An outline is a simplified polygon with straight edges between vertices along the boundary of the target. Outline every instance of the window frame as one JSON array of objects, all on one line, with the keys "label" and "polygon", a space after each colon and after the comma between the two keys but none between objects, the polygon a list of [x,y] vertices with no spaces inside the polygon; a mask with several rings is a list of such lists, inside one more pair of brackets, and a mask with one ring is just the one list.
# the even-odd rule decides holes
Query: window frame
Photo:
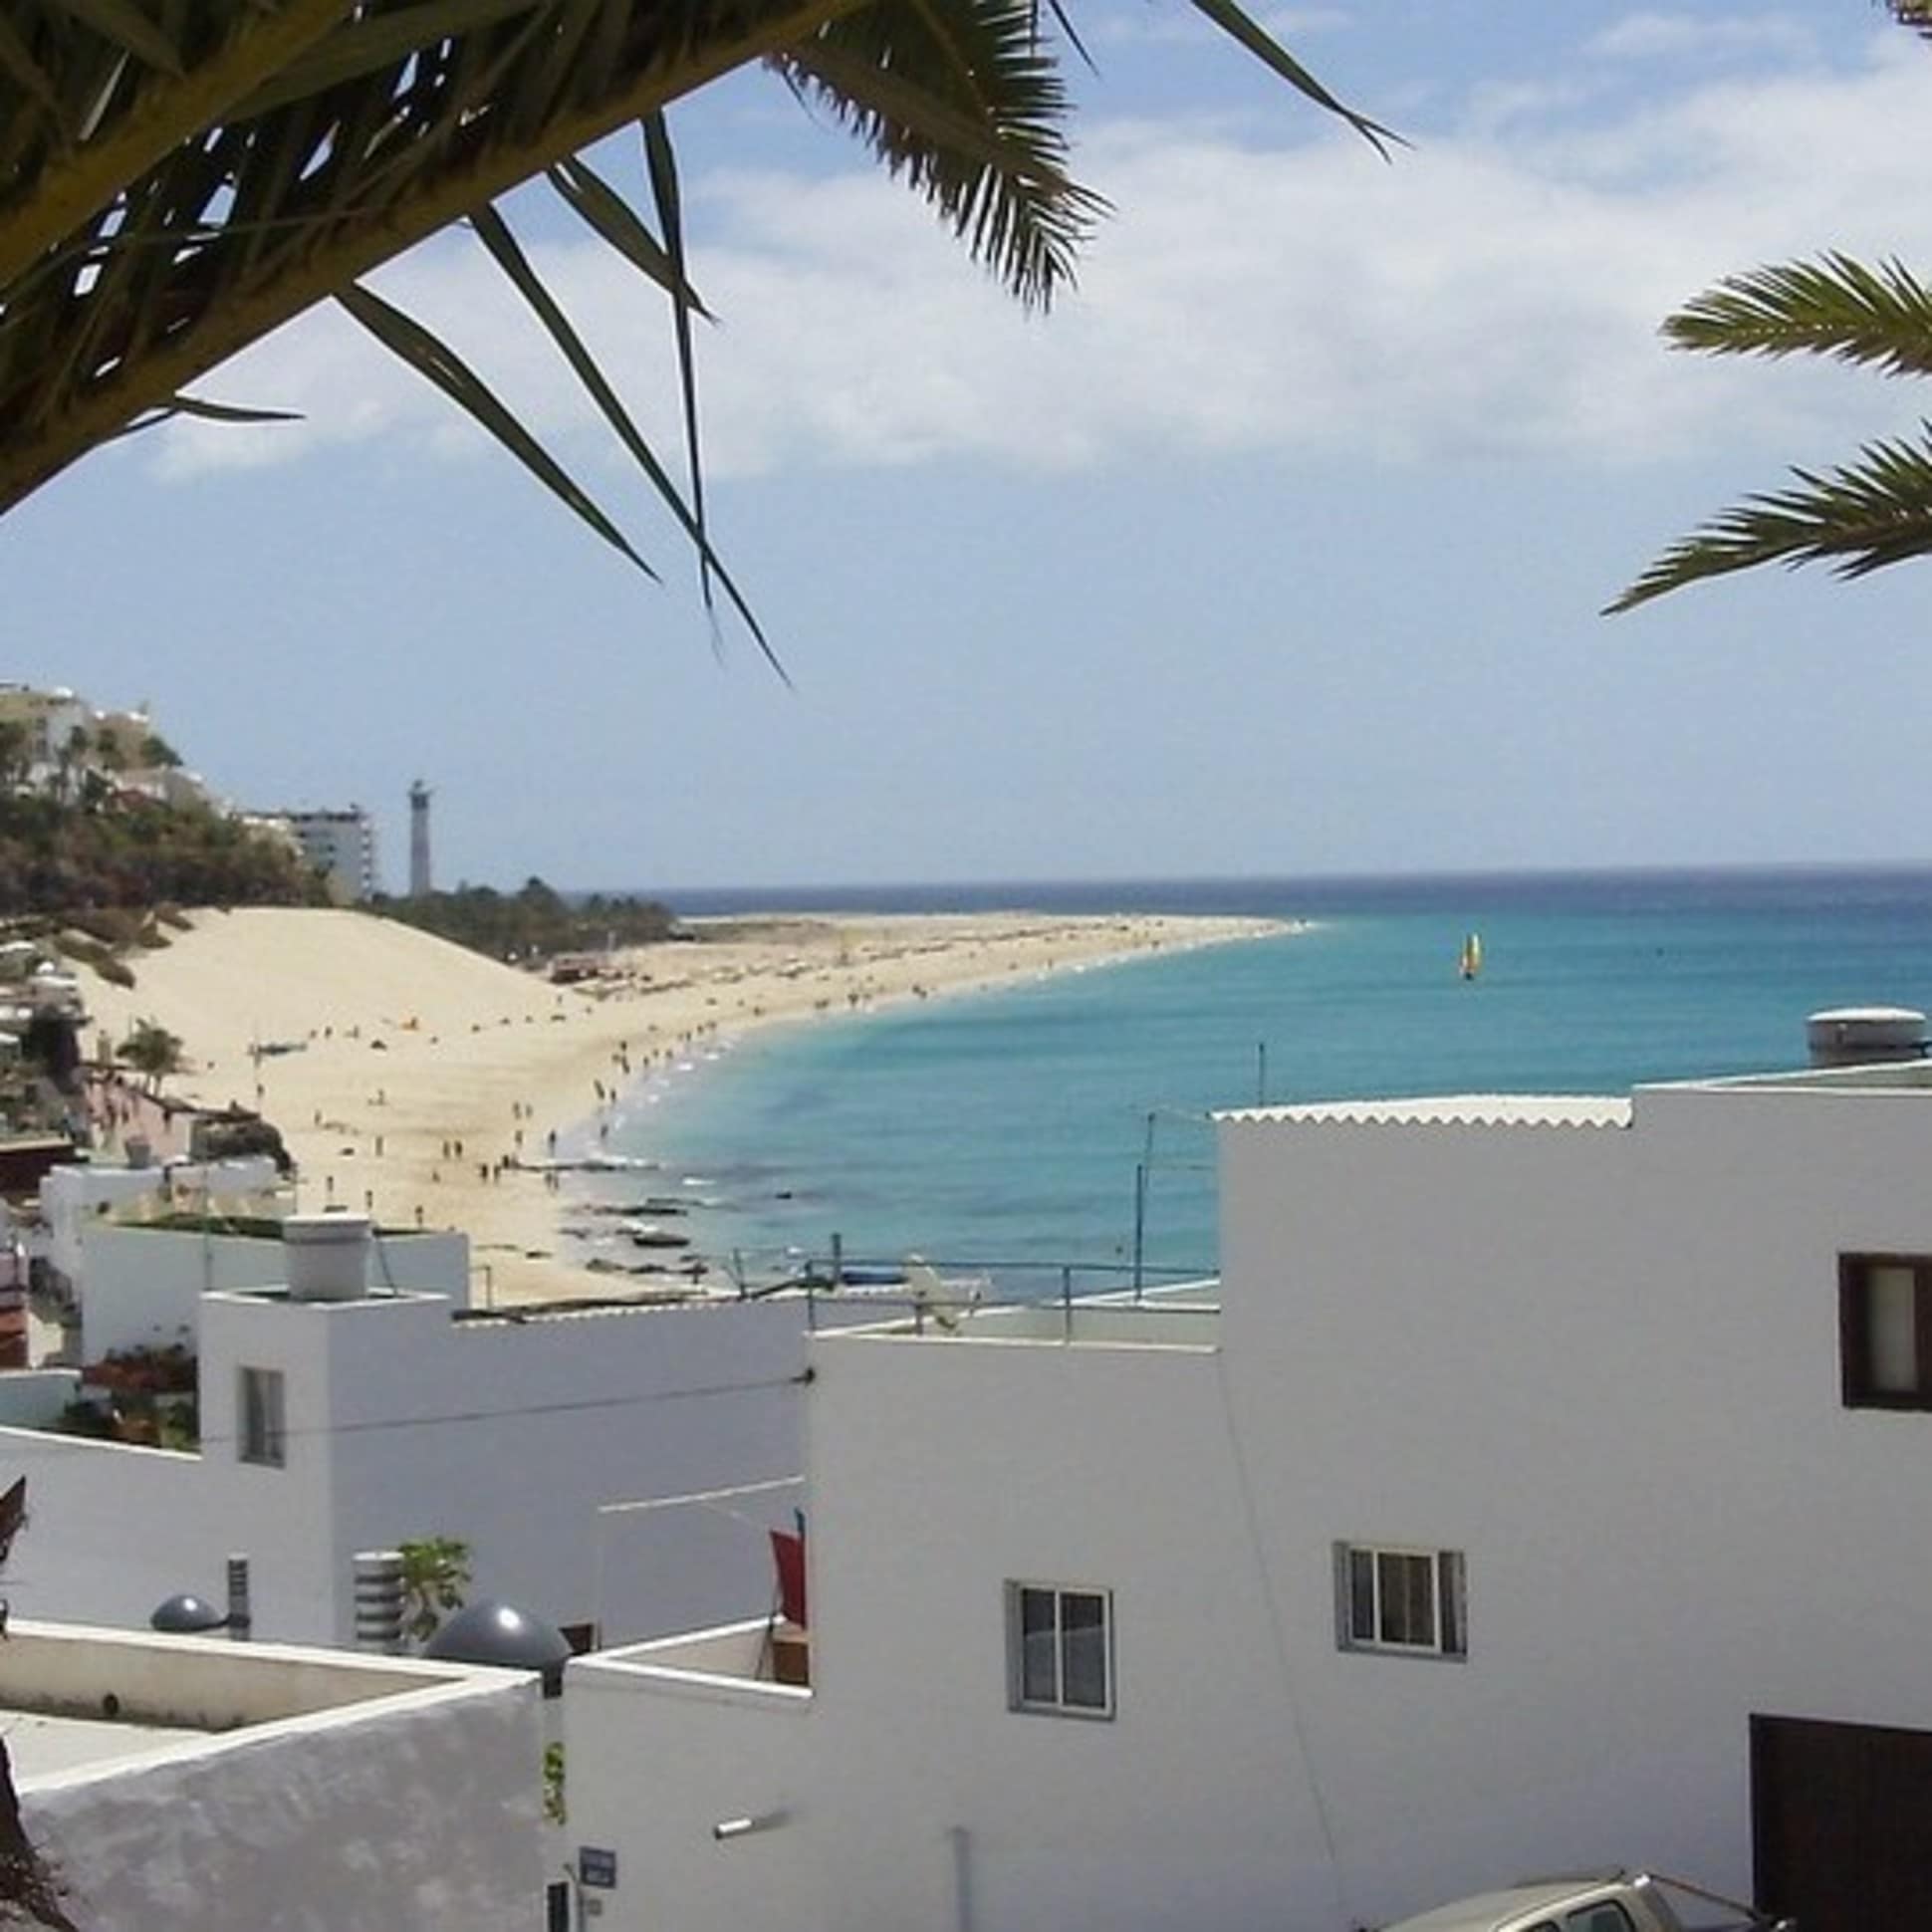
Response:
[{"label": "window frame", "polygon": [[[1345,1652],[1459,1662],[1469,1658],[1466,1554],[1457,1550],[1396,1544],[1336,1541],[1333,1548],[1337,1648]],[[1431,1639],[1425,1643],[1384,1636],[1382,1570],[1383,1562],[1428,1563]],[[1366,1559],[1371,1586],[1368,1604],[1368,1633],[1360,1632],[1356,1620],[1355,1560]]]},{"label": "window frame", "polygon": [[[1905,1411],[1932,1411],[1932,1256],[1863,1251],[1838,1254],[1841,1393],[1843,1407]],[[1871,1354],[1872,1325],[1869,1293],[1872,1271],[1879,1268],[1904,1268],[1912,1272],[1916,1386],[1909,1390],[1884,1390],[1873,1386]]]},{"label": "window frame", "polygon": [[[238,1461],[251,1466],[280,1469],[287,1467],[286,1373],[280,1368],[238,1363],[236,1448]],[[260,1388],[264,1400],[251,1400],[251,1388]]]},{"label": "window frame", "polygon": [[[1114,1593],[1110,1587],[1034,1578],[1008,1579],[1003,1588],[1007,1637],[1008,1708],[1015,1713],[1110,1722],[1116,1713]],[[1102,1700],[1098,1705],[1068,1702],[1066,1695],[1066,1601],[1071,1598],[1092,1599],[1100,1605]],[[1025,1606],[1028,1595],[1050,1596],[1054,1609],[1054,1638],[1055,1694],[1047,1699],[1026,1694]]]}]

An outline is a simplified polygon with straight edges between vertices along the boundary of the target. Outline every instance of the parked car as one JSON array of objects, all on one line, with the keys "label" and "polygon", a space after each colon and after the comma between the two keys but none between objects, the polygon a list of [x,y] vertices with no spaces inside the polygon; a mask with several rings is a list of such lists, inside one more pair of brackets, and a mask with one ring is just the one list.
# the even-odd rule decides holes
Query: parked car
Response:
[{"label": "parked car", "polygon": [[[1753,1908],[1681,1881],[1652,1874],[1616,1872],[1537,1878],[1440,1906],[1385,1928],[1383,1932],[1797,1932],[1792,1921],[1769,1918]],[[1683,1893],[1695,1917],[1682,1916],[1664,1892]],[[1713,1907],[1731,1914],[1720,1921],[1702,1915]]]}]

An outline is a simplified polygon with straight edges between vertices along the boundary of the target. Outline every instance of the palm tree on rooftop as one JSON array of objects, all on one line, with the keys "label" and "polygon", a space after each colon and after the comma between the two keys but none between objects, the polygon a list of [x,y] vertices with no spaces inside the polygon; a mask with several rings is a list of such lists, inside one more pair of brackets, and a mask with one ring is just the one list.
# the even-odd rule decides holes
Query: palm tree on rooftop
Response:
[{"label": "palm tree on rooftop", "polygon": [[[0,514],[109,439],[176,415],[261,417],[221,406],[196,386],[236,352],[329,298],[467,411],[607,543],[648,570],[622,530],[452,349],[367,287],[363,278],[426,236],[465,221],[525,302],[697,552],[708,598],[713,580],[752,621],[709,546],[698,469],[691,334],[703,311],[685,260],[677,174],[664,113],[727,72],[756,62],[857,135],[889,172],[907,181],[1022,302],[1044,306],[1069,279],[1078,247],[1104,205],[1069,175],[1062,59],[1079,44],[1059,1],[945,0],[10,0],[0,31]],[[665,297],[678,356],[685,441],[681,483],[645,440],[515,239],[499,198],[539,180]],[[1382,130],[1338,102],[1231,0],[1174,0],[1200,11],[1302,94],[1379,142]],[[627,196],[581,157],[588,146],[626,126],[636,132],[638,188]]]},{"label": "palm tree on rooftop", "polygon": [[[1916,435],[1868,442],[1852,460],[1826,468],[1795,468],[1788,487],[1747,497],[1672,546],[1606,607],[1621,612],[1697,581],[1775,563],[1828,562],[1837,575],[1851,579],[1932,552],[1932,422]],[[1895,375],[1932,376],[1932,289],[1897,259],[1872,268],[1837,251],[1728,278],[1665,320],[1662,334],[1672,347],[1723,356],[1821,355]],[[1899,22],[1932,39],[1932,0],[1890,0],[1890,11]]]}]

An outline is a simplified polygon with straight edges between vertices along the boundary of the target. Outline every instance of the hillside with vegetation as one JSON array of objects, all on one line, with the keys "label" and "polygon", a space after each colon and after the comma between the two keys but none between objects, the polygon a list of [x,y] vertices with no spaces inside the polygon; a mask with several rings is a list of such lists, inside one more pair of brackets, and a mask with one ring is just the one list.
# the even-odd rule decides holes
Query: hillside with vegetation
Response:
[{"label": "hillside with vegetation", "polygon": [[499,960],[526,964],[565,955],[659,942],[676,934],[673,914],[659,902],[639,897],[596,895],[570,900],[536,876],[512,894],[473,884],[416,896],[375,896],[368,909]]},{"label": "hillside with vegetation", "polygon": [[317,872],[289,847],[200,803],[171,804],[98,785],[68,797],[37,790],[0,791],[0,916],[178,906],[301,905],[328,902]]}]

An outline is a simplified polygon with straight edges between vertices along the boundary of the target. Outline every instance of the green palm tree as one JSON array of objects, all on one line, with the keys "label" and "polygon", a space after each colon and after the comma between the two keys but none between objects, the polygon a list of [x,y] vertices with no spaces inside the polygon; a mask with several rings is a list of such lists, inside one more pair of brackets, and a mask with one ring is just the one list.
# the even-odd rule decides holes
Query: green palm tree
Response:
[{"label": "green palm tree", "polygon": [[[1823,469],[1795,468],[1788,488],[1748,496],[1672,546],[1606,607],[1606,613],[1621,612],[1694,582],[1774,563],[1828,562],[1837,576],[1851,579],[1932,551],[1932,423],[1918,435],[1867,442],[1850,462]],[[1724,280],[1666,319],[1661,332],[1671,347],[1725,356],[1819,355],[1893,374],[1932,375],[1932,291],[1896,259],[1873,268],[1833,251],[1815,260],[1768,267]],[[1932,0],[1890,0],[1890,11],[1899,22],[1932,39]]]},{"label": "green palm tree", "polygon": [[118,1051],[122,1063],[142,1075],[149,1092],[157,1093],[166,1078],[180,1071],[184,1064],[183,1043],[180,1038],[152,1020],[141,1020],[136,1023]]},{"label": "green palm tree", "polygon": [[[758,61],[857,134],[890,172],[906,180],[1024,302],[1050,302],[1102,204],[1068,174],[1062,48],[1079,45],[1056,0],[1046,23],[1035,0],[12,0],[0,14],[0,513],[113,437],[179,415],[261,419],[198,395],[193,387],[235,353],[329,298],[465,409],[605,541],[648,571],[623,531],[451,349],[368,288],[362,278],[425,237],[465,220],[534,314],[690,542],[749,621],[709,545],[698,478],[691,329],[704,312],[687,273],[666,108],[730,71]],[[537,179],[667,297],[682,375],[685,483],[649,447],[515,239],[498,198]],[[1338,102],[1231,0],[1186,0],[1300,92],[1380,144],[1382,130]],[[628,200],[580,157],[589,145],[625,126],[639,131],[642,191]]]}]

